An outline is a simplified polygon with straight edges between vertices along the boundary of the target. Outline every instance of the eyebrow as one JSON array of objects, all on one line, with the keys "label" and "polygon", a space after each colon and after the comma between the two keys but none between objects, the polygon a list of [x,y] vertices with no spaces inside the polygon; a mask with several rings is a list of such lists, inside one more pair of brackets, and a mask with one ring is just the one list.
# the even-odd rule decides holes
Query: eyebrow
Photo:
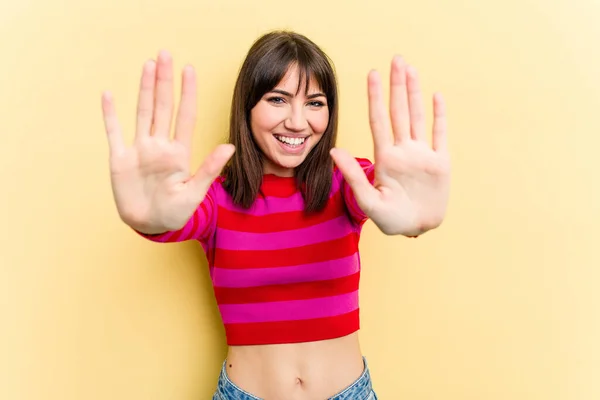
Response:
[{"label": "eyebrow", "polygon": [[[292,94],[283,90],[277,89],[273,89],[273,90],[269,92],[273,93],[277,93],[290,97],[294,97]],[[323,93],[320,92],[312,94],[306,97],[309,99],[313,99],[319,97],[325,97],[327,96]]]}]

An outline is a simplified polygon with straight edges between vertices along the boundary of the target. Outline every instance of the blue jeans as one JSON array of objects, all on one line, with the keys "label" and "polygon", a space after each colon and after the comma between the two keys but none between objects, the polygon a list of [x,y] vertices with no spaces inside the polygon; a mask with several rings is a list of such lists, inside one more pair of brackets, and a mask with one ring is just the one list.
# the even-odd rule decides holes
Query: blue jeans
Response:
[{"label": "blue jeans", "polygon": [[[364,365],[364,370],[360,377],[348,387],[327,400],[377,400],[378,398],[372,387],[372,383],[366,359],[367,358],[363,357]],[[236,386],[228,377],[226,371],[226,360],[223,364],[217,386],[217,389],[212,400],[261,400],[260,398],[251,394]]]}]

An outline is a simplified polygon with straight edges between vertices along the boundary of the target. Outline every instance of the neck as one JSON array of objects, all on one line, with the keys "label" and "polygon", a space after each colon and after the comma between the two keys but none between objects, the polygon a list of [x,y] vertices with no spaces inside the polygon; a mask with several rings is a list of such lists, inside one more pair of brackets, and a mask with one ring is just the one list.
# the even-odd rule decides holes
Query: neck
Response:
[{"label": "neck", "polygon": [[274,175],[280,177],[293,177],[294,175],[295,169],[293,168],[287,168],[279,166],[267,161],[267,162],[264,163],[263,174],[269,174]]}]

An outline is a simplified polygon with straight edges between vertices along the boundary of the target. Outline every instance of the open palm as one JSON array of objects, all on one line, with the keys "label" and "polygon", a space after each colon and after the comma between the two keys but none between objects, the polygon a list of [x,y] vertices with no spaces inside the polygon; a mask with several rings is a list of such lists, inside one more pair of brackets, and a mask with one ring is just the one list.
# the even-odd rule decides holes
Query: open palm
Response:
[{"label": "open palm", "polygon": [[163,50],[156,61],[148,61],[144,66],[139,89],[136,132],[133,146],[125,146],[120,125],[117,118],[112,98],[109,93],[104,93],[102,100],[103,115],[109,145],[111,182],[115,201],[119,214],[125,223],[144,233],[157,233],[181,228],[189,219],[205,196],[212,182],[220,172],[234,150],[232,145],[220,145],[209,156],[193,176],[190,172],[190,158],[192,137],[196,118],[196,81],[193,68],[189,66],[184,69],[180,104],[176,120],[174,137],[171,139],[171,127],[174,107],[173,92],[173,70],[171,56]]},{"label": "open palm", "polygon": [[445,104],[439,93],[434,96],[434,114],[432,146],[427,141],[425,116],[421,92],[416,71],[413,67],[407,66],[401,57],[394,57],[390,77],[390,103],[388,116],[383,97],[380,76],[373,70],[368,76],[369,118],[374,144],[375,182],[371,185],[358,163],[346,152],[336,148],[332,154],[333,158],[351,187],[360,207],[384,233],[416,236],[440,225],[444,218],[449,197],[450,175],[450,160],[447,146]]}]

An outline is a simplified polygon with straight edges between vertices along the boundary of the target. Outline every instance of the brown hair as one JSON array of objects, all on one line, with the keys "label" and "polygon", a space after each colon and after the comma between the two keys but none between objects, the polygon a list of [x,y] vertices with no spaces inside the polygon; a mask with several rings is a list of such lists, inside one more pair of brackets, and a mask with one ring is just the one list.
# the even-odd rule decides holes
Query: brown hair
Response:
[{"label": "brown hair", "polygon": [[302,34],[286,31],[274,31],[264,35],[254,42],[249,51],[240,70],[235,87],[231,106],[229,140],[237,150],[224,169],[224,188],[232,196],[234,203],[248,209],[257,197],[263,178],[263,155],[253,138],[250,127],[250,112],[262,97],[279,83],[291,65],[298,65],[300,78],[297,89],[304,81],[307,89],[312,78],[317,83],[326,96],[329,110],[329,119],[327,128],[319,142],[295,170],[296,183],[305,201],[305,211],[319,211],[325,206],[331,189],[333,164],[329,151],[335,144],[337,135],[338,113],[338,101],[337,84],[333,64],[325,53],[314,43]]}]

